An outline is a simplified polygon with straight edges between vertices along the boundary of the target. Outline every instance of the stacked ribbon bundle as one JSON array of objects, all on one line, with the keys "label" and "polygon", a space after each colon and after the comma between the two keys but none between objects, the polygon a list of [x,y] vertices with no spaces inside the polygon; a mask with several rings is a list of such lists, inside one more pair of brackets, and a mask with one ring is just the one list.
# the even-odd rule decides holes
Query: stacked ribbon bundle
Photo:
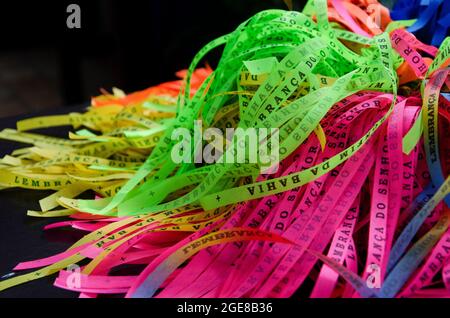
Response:
[{"label": "stacked ribbon bundle", "polygon": [[[302,12],[274,10],[260,12],[242,24],[233,32],[210,42],[194,58],[182,82],[171,83],[126,96],[120,90],[95,98],[88,113],[27,119],[18,123],[18,130],[2,131],[1,138],[31,143],[33,147],[22,149],[2,159],[1,186],[58,190],[41,201],[42,211],[30,211],[35,216],[71,215],[72,220],[53,224],[48,227],[70,226],[90,232],[64,252],[44,259],[20,263],[15,270],[41,268],[35,271],[0,282],[0,290],[58,272],[55,286],[79,292],[82,297],[95,297],[102,294],[123,294],[130,297],[288,297],[295,294],[317,297],[450,297],[450,205],[449,150],[448,138],[450,113],[445,91],[450,88],[449,76],[450,38],[445,39],[439,49],[421,42],[403,28],[412,21],[390,21],[388,11],[375,1],[309,1]],[[264,140],[261,152],[275,149],[268,139],[277,135],[279,164],[260,173],[261,162],[252,163],[247,152],[244,162],[229,163],[221,158],[235,155],[241,145],[236,134],[215,145],[208,158],[217,157],[215,162],[196,162],[194,157],[203,140],[181,146],[173,136],[179,129],[195,134],[209,128],[224,131],[229,128],[277,128]],[[69,134],[70,141],[22,132],[26,130],[65,124],[86,127]],[[216,69],[195,69],[207,53],[224,44],[225,48]],[[91,200],[74,199],[86,190],[96,191],[96,198]],[[139,274],[117,275],[124,265],[139,269]],[[72,272],[70,265],[89,259],[79,272]],[[187,161],[175,162],[172,155],[187,152]]]}]

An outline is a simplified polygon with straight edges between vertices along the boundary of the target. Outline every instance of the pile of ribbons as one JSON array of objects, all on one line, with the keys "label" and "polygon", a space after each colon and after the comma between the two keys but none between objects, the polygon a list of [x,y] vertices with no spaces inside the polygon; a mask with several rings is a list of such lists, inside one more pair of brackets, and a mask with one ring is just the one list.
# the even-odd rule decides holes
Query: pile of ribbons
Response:
[{"label": "pile of ribbons", "polygon": [[[375,1],[314,0],[308,2],[302,12],[278,10],[260,12],[238,26],[234,32],[213,40],[198,52],[188,70],[179,74],[184,79],[127,95],[118,89],[95,98],[87,112],[27,119],[17,123],[17,130],[7,129],[0,133],[1,138],[31,144],[4,157],[1,162],[0,184],[3,188],[52,189],[57,191],[40,201],[41,211],[28,211],[34,217],[69,216],[70,220],[51,224],[47,228],[72,227],[88,233],[64,252],[42,259],[19,263],[13,271],[35,270],[0,281],[0,290],[57,273],[55,286],[80,293],[80,298],[119,293],[127,297],[361,297],[450,297],[450,291],[450,162],[449,125],[450,115],[449,88],[450,37],[443,40],[439,48],[422,42],[405,29],[418,21],[410,20],[392,21],[388,10]],[[172,155],[177,143],[171,136],[181,128],[194,133],[200,119],[202,128],[277,128],[279,141],[279,169],[262,173],[258,163],[210,163],[174,162]],[[66,139],[44,136],[27,130],[70,124],[74,129]],[[198,68],[207,53],[224,45],[217,68]],[[237,144],[233,135],[219,154],[225,157]],[[92,199],[76,199],[83,192],[92,193]]]},{"label": "pile of ribbons", "polygon": [[400,20],[415,19],[414,24],[409,27],[407,31],[414,33],[417,37],[425,42],[436,46],[440,45],[446,36],[450,34],[450,2],[443,0],[398,0],[395,4],[391,13],[391,17],[396,20]]}]

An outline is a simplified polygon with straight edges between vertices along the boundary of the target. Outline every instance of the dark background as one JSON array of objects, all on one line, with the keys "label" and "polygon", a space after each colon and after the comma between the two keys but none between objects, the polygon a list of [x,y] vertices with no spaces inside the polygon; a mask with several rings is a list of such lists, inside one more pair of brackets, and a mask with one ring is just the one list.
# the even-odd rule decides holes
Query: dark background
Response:
[{"label": "dark background", "polygon": [[[188,66],[195,53],[210,40],[234,30],[237,25],[258,11],[270,8],[287,8],[282,0],[218,0],[210,1],[196,0],[192,1],[94,0],[22,1],[2,1],[0,11],[0,117],[29,113],[34,111],[81,103],[98,94],[101,87],[110,90],[114,85],[128,92],[138,90],[166,81],[175,79],[175,72]],[[67,7],[71,2],[81,6],[81,29],[68,29],[66,25]],[[218,61],[219,53],[208,56],[207,61],[213,65]],[[305,1],[294,1],[296,9],[301,9]]]}]

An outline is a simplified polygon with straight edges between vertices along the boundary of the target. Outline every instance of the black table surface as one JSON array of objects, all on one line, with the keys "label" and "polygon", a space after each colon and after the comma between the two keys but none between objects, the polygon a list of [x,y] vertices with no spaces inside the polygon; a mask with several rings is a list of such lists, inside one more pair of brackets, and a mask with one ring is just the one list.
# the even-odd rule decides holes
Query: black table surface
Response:
[{"label": "black table surface", "polygon": [[[47,257],[62,252],[83,235],[80,231],[74,231],[70,229],[63,229],[43,230],[45,225],[63,220],[68,218],[41,218],[26,216],[27,210],[39,210],[38,201],[55,191],[41,191],[12,188],[10,189],[0,190],[0,277],[13,272],[12,269],[20,262]],[[77,293],[54,287],[53,284],[56,274],[23,284],[0,292],[0,298],[47,298],[64,298],[77,297]],[[42,115],[60,114],[83,110],[83,106],[68,107],[49,112],[17,117],[0,118],[0,129],[16,127],[16,122],[21,119]],[[0,140],[0,157],[9,154],[15,149],[26,147],[30,145]],[[57,127],[32,131],[53,136],[66,137],[71,127]],[[16,276],[30,271],[15,271]]]}]

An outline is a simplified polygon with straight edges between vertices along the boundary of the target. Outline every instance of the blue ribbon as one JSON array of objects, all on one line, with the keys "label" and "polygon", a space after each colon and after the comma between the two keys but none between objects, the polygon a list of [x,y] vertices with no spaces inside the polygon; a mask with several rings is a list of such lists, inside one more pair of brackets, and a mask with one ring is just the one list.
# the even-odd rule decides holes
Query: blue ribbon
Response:
[{"label": "blue ribbon", "polygon": [[416,37],[417,37],[425,43],[431,44],[438,47],[449,33],[450,19],[450,1],[446,0],[398,0],[391,11],[390,13],[392,20],[401,20],[418,19],[413,25],[408,28],[408,31],[414,33]]}]

